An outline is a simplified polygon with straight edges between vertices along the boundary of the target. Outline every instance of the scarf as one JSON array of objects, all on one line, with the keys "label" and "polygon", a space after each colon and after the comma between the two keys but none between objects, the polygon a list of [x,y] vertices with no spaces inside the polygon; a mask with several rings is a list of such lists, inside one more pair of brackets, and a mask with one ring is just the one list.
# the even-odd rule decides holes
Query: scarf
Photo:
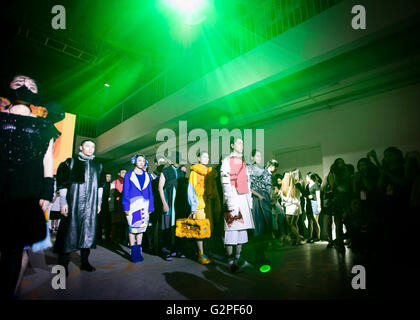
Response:
[{"label": "scarf", "polygon": [[86,155],[81,152],[79,152],[78,156],[79,160],[86,162],[85,161],[93,160],[95,157],[95,155],[89,156]]}]

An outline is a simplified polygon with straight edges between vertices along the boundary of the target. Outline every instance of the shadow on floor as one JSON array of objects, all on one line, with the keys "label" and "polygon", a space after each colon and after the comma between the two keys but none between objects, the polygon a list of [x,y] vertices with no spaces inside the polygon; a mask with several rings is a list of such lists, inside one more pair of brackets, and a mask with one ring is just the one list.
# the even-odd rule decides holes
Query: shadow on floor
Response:
[{"label": "shadow on floor", "polygon": [[193,274],[184,272],[173,272],[169,273],[167,272],[163,274],[167,283],[174,289],[184,296],[189,299],[197,300],[202,299],[224,299],[228,298],[223,291],[219,289],[209,281],[202,278]]}]

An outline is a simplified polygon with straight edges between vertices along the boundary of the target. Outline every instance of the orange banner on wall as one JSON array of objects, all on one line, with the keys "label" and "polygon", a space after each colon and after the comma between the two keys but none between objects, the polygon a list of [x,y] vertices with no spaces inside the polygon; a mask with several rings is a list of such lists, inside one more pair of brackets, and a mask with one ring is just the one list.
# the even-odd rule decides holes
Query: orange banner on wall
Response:
[{"label": "orange banner on wall", "polygon": [[54,171],[54,176],[60,163],[64,161],[68,158],[72,157],[75,127],[76,115],[68,113],[65,113],[65,118],[61,121],[56,123],[55,126],[61,133],[61,135],[55,142],[53,146]]}]

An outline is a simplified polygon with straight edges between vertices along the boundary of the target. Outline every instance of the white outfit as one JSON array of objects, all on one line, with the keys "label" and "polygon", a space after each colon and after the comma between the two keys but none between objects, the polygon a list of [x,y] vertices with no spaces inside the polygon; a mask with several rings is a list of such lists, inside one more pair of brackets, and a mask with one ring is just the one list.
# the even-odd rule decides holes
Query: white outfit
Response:
[{"label": "white outfit", "polygon": [[300,199],[296,197],[285,197],[281,191],[280,193],[282,200],[282,202],[285,208],[285,214],[288,215],[300,215],[302,212],[300,203]]},{"label": "white outfit", "polygon": [[243,220],[234,220],[230,226],[224,219],[225,237],[225,244],[232,245],[246,243],[248,240],[247,229],[254,229],[254,224],[251,213],[252,205],[252,200],[249,175],[245,163],[243,169],[246,170],[246,174],[248,178],[248,193],[244,194],[239,194],[236,188],[231,184],[230,177],[230,160],[231,156],[240,156],[233,153],[223,160],[220,171],[222,184],[223,188],[224,198],[227,204],[228,210],[230,210],[232,216],[237,216],[241,212]]}]

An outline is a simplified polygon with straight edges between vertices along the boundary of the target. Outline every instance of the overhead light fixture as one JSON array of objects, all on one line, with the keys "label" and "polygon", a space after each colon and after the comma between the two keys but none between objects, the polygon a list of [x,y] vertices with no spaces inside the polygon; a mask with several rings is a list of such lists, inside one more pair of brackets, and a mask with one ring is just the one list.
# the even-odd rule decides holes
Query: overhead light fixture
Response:
[{"label": "overhead light fixture", "polygon": [[107,83],[105,83],[104,85],[105,87],[109,87],[111,86]]},{"label": "overhead light fixture", "polygon": [[171,0],[170,2],[173,7],[181,12],[190,14],[194,13],[198,11],[202,8],[204,0]]},{"label": "overhead light fixture", "polygon": [[208,10],[209,5],[208,0],[166,0],[166,5],[172,9],[176,14],[180,20],[182,20],[185,24],[190,25],[196,25],[202,23],[207,17],[206,13]]}]

